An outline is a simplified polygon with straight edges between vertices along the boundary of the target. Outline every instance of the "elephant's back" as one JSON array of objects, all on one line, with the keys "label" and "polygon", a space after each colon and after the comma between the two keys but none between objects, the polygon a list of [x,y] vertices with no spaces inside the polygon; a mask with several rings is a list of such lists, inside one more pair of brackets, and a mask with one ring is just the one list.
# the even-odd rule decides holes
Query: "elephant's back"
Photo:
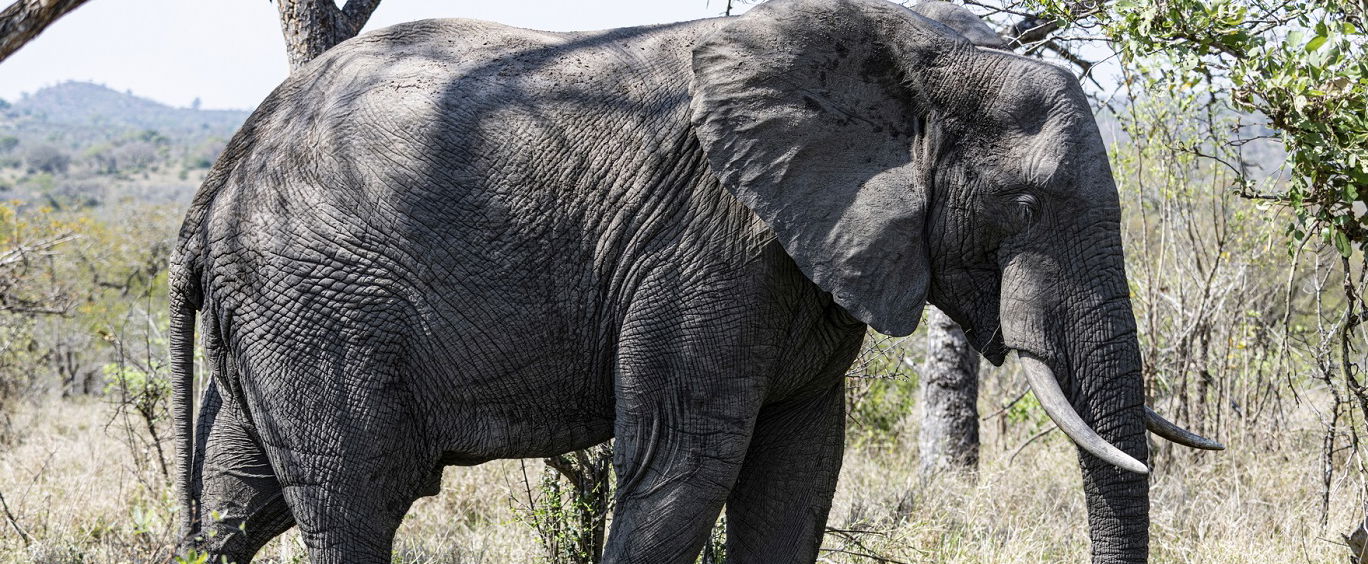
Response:
[{"label": "elephant's back", "polygon": [[[475,459],[555,451],[553,446],[601,441],[611,418],[613,349],[621,320],[638,288],[690,283],[683,271],[705,260],[743,261],[754,254],[713,252],[719,246],[763,247],[760,234],[738,242],[731,231],[762,232],[764,227],[718,185],[688,124],[691,46],[719,22],[567,34],[534,32],[457,19],[407,23],[343,43],[304,68],[272,94],[244,128],[252,140],[219,165],[223,178],[206,201],[205,270],[211,305],[240,362],[314,373],[334,358],[360,355],[368,362],[417,372],[411,382],[461,382],[425,390],[435,405],[468,407],[458,417],[508,431],[508,437],[483,437],[485,444],[451,446]],[[525,413],[540,413],[546,421],[583,421],[583,426],[529,428]],[[572,405],[554,401],[569,394],[586,400]]]},{"label": "elephant's back", "polygon": [[[642,264],[626,247],[669,244],[659,233],[690,194],[670,192],[701,177],[704,165],[687,127],[688,62],[693,40],[717,25],[706,21],[658,27],[566,34],[529,31],[464,20],[427,20],[380,30],[343,43],[300,70],[267,99],[245,127],[253,140],[224,164],[221,184],[205,187],[205,286],[219,309],[230,314],[233,332],[269,331],[285,322],[325,342],[361,327],[377,335],[358,335],[368,342],[392,342],[395,350],[443,348],[453,354],[502,355],[519,341],[551,338],[592,347],[611,313],[604,304],[633,281],[621,271]],[[587,350],[564,350],[546,369],[606,363]]]}]

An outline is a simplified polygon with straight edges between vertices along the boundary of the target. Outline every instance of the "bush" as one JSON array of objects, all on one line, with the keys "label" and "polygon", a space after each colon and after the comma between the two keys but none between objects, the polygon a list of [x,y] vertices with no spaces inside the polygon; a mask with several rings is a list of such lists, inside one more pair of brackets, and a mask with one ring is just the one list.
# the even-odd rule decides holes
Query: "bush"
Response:
[{"label": "bush", "polygon": [[611,443],[605,443],[594,447],[545,459],[546,464],[536,494],[524,471],[524,486],[527,504],[519,517],[532,527],[551,564],[597,564],[602,558],[608,516],[612,509],[613,481]]},{"label": "bush", "polygon": [[870,330],[858,357],[847,373],[847,444],[857,448],[869,447],[884,448],[897,445],[899,427],[904,419],[912,415],[919,382],[916,372],[912,367],[920,366],[925,332],[918,332],[914,337],[894,338],[879,334]]},{"label": "bush", "polygon": [[52,174],[65,174],[69,167],[71,160],[69,155],[57,148],[50,145],[39,145],[31,149],[26,156],[26,162],[30,172],[40,172]]}]

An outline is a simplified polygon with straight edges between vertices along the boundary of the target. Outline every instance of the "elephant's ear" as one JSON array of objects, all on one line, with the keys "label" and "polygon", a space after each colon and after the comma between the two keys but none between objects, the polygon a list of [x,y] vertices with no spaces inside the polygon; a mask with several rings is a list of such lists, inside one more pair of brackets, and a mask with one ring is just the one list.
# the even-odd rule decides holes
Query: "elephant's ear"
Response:
[{"label": "elephant's ear", "polygon": [[923,69],[933,68],[947,51],[973,48],[939,25],[883,0],[775,0],[757,7],[708,37],[693,51],[692,122],[712,169],[723,185],[770,227],[801,270],[854,316],[886,334],[905,335],[917,328],[931,276],[927,240],[927,213],[934,145],[925,127],[935,110],[924,92]]}]

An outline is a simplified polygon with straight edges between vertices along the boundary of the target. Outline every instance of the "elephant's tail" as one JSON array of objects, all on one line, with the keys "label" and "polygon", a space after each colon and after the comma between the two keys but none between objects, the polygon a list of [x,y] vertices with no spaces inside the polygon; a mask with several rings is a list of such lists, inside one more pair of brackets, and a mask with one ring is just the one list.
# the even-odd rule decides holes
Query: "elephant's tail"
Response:
[{"label": "elephant's tail", "polygon": [[203,310],[205,286],[202,280],[207,222],[213,202],[228,185],[235,169],[254,148],[259,125],[275,112],[282,99],[286,98],[293,82],[288,80],[260,105],[231,138],[194,197],[179,232],[177,245],[172,254],[169,272],[170,313],[171,403],[177,462],[176,484],[181,508],[180,529],[182,546],[188,546],[198,532],[195,507],[196,443],[194,435],[193,410],[194,359],[196,312]]},{"label": "elephant's tail", "polygon": [[191,489],[191,479],[194,467],[193,405],[195,327],[198,298],[183,284],[172,283],[170,290],[170,318],[169,337],[171,368],[171,405],[177,462],[176,485],[180,503],[180,532],[182,542],[188,542],[194,531],[193,493]]}]

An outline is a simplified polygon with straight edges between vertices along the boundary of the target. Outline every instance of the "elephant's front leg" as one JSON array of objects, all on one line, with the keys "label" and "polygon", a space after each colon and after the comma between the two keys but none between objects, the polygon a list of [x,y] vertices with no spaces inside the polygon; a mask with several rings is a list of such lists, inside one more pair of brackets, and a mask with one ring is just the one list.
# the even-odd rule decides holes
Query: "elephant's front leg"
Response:
[{"label": "elephant's front leg", "polygon": [[[625,349],[618,365],[615,463],[618,479],[615,513],[603,561],[612,564],[691,564],[696,560],[742,466],[756,413],[760,407],[762,382],[756,376],[742,372],[752,366],[740,361],[721,343],[708,343],[706,333],[674,341],[673,351]],[[690,346],[702,344],[709,354]]]},{"label": "elephant's front leg", "polygon": [[743,469],[727,502],[727,562],[738,564],[808,563],[816,561],[841,466],[844,440],[844,381],[839,379],[831,388],[812,397],[768,406],[760,413]]}]

